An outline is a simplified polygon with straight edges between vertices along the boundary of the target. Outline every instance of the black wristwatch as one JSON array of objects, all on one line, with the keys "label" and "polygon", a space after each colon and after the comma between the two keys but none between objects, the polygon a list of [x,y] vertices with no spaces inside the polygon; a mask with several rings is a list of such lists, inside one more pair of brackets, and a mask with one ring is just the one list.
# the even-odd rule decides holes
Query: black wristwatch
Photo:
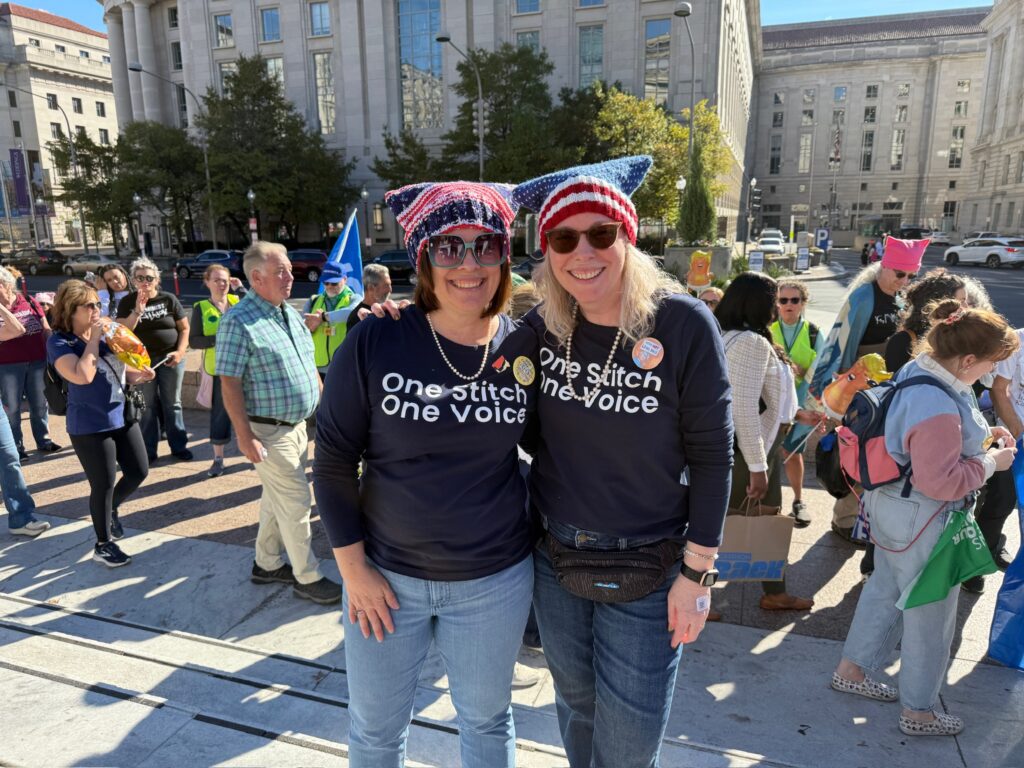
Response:
[{"label": "black wristwatch", "polygon": [[703,587],[711,587],[717,582],[719,574],[718,570],[713,568],[703,571],[694,569],[683,563],[680,570],[681,574],[687,578]]}]

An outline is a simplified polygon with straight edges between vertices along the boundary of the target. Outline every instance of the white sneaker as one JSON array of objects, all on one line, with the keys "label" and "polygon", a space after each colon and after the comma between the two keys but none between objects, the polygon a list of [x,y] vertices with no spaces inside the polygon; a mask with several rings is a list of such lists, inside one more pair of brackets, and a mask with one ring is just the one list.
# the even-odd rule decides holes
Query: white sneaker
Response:
[{"label": "white sneaker", "polygon": [[43,521],[34,520],[27,523],[26,525],[19,528],[13,528],[8,531],[13,535],[21,535],[33,538],[50,528],[50,523]]},{"label": "white sneaker", "polygon": [[511,687],[514,689],[522,689],[529,688],[537,684],[541,679],[541,674],[537,671],[527,666],[517,662],[514,668],[514,672]]}]

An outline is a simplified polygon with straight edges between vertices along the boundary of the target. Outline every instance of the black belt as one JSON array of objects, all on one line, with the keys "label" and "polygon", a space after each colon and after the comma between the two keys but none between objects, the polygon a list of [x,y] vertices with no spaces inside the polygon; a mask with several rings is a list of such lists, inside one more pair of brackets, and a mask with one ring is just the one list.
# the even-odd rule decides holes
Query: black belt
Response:
[{"label": "black belt", "polygon": [[250,415],[248,415],[248,419],[252,422],[269,425],[280,426],[294,427],[303,422],[291,422],[272,418]]}]

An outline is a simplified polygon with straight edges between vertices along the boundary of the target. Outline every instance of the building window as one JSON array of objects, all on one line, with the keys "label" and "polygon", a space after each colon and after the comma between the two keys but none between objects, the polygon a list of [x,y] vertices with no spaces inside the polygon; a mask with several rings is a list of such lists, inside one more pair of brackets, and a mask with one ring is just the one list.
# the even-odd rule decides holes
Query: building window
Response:
[{"label": "building window", "polygon": [[1006,227],[1013,227],[1013,222],[1015,210],[1015,201],[1009,202],[1007,207],[1005,223]]},{"label": "building window", "polygon": [[219,62],[219,79],[220,91],[222,95],[226,92],[226,88],[228,77],[237,73],[237,63],[233,61]]},{"label": "building window", "polygon": [[876,84],[866,85],[865,99],[878,99],[878,85]]},{"label": "building window", "polygon": [[82,99],[77,97],[72,97],[72,106],[74,114],[83,114],[83,106]]},{"label": "building window", "polygon": [[903,170],[903,162],[905,138],[905,129],[897,129],[893,131],[892,138],[890,158],[890,171],[899,171]]},{"label": "building window", "polygon": [[782,158],[782,134],[772,134],[770,141],[770,151],[769,174],[776,175],[780,173]]},{"label": "building window", "polygon": [[12,90],[8,90],[8,99],[9,107],[14,108],[18,107],[17,97],[17,93]]},{"label": "building window", "polygon": [[86,50],[80,49],[79,52],[79,57],[85,59],[89,59],[90,57],[90,52]]},{"label": "building window", "polygon": [[959,117],[963,117],[967,116],[968,112],[968,101],[964,100],[960,100],[955,102],[954,109],[954,116]]},{"label": "building window", "polygon": [[816,92],[814,88],[803,89],[803,104],[814,104]]},{"label": "building window", "polygon": [[838,103],[842,103],[846,101],[847,93],[847,86],[835,86],[834,89],[834,102]]},{"label": "building window", "polygon": [[832,121],[831,121],[833,125],[845,125],[845,109],[834,109],[832,112]]},{"label": "building window", "polygon": [[28,37],[28,45],[39,48],[40,46],[40,40],[36,38]]},{"label": "building window", "polygon": [[1009,183],[1009,178],[1011,159],[1010,154],[1004,155],[1002,170],[1002,179],[1001,184],[1005,185]]},{"label": "building window", "polygon": [[309,4],[310,24],[310,34],[313,36],[325,36],[331,34],[329,2],[313,2]]},{"label": "building window", "polygon": [[58,102],[56,94],[48,93],[46,97],[49,109],[54,110],[58,110]]},{"label": "building window", "polygon": [[443,97],[445,89],[442,79],[441,46],[433,39],[440,29],[440,0],[421,0],[415,3],[398,1],[398,22],[403,125],[412,129],[430,129],[443,127]]},{"label": "building window", "polygon": [[910,83],[899,83],[896,87],[896,98],[909,98],[910,92]]},{"label": "building window", "polygon": [[320,131],[323,134],[333,134],[335,130],[335,91],[334,87],[331,57],[331,52],[317,52],[313,54],[313,64],[315,83],[317,111]]},{"label": "building window", "polygon": [[95,103],[96,113],[98,117],[106,117],[105,103],[101,101],[96,101]]},{"label": "building window", "polygon": [[105,146],[110,144],[109,137],[109,133],[108,129],[100,128],[98,132],[99,136],[100,144]]},{"label": "building window", "polygon": [[261,41],[266,42],[281,41],[279,9],[275,7],[260,9],[261,33]]},{"label": "building window", "polygon": [[189,125],[187,110],[187,94],[184,86],[180,84],[176,84],[176,99],[179,117],[179,127],[183,129],[187,129]]},{"label": "building window", "polygon": [[864,108],[864,116],[863,123],[875,123],[876,121],[877,108],[873,106]]},{"label": "building window", "polygon": [[76,135],[80,137],[86,137],[86,131],[85,127],[80,125],[75,125],[75,131]]},{"label": "building window", "polygon": [[804,174],[810,171],[813,136],[809,133],[801,133],[799,139],[798,168],[798,173]]},{"label": "building window", "polygon": [[21,138],[22,134],[21,123],[17,120],[12,121],[13,133],[15,138]]},{"label": "building window", "polygon": [[51,138],[55,140],[62,138],[63,134],[61,125],[58,123],[50,123],[50,128]]},{"label": "building window", "polygon": [[579,87],[586,88],[595,80],[600,80],[603,76],[603,37],[604,29],[602,25],[581,27],[579,31],[579,50],[580,72]]},{"label": "building window", "polygon": [[970,79],[962,79],[957,81],[957,85],[956,89],[958,93],[970,93],[971,81]]},{"label": "building window", "polygon": [[948,183],[948,189],[952,190],[956,189],[956,180],[950,180]]},{"label": "building window", "polygon": [[219,48],[234,46],[232,16],[229,14],[218,14],[213,17],[215,46]]},{"label": "building window", "polygon": [[284,82],[283,67],[283,58],[278,56],[279,57],[267,57],[265,60],[266,71],[269,76],[275,79],[283,86]]},{"label": "building window", "polygon": [[995,203],[994,210],[991,224],[994,227],[998,228],[1001,214],[1002,207],[1002,203]]},{"label": "building window", "polygon": [[861,160],[861,171],[871,172],[872,168],[872,164],[874,140],[874,131],[864,131],[862,139]]},{"label": "building window", "polygon": [[814,126],[814,109],[806,109],[802,110],[801,125],[804,126]]},{"label": "building window", "polygon": [[977,188],[980,190],[984,188],[986,171],[987,169],[987,161],[983,160],[979,163],[978,183]]},{"label": "building window", "polygon": [[111,60],[109,55],[102,55],[101,59],[103,64],[110,64]]},{"label": "building window", "polygon": [[777,111],[773,112],[772,119],[772,128],[780,128],[784,126],[784,111]]},{"label": "building window", "polygon": [[868,183],[866,182],[862,182],[860,186],[860,190],[863,192],[867,192],[868,190]]},{"label": "building window", "polygon": [[653,100],[656,104],[666,104],[669,87],[669,59],[671,23],[670,19],[656,19],[645,21],[645,79],[644,98]]},{"label": "building window", "polygon": [[1024,183],[1024,152],[1018,153],[1017,170],[1017,183]]},{"label": "building window", "polygon": [[899,187],[899,183],[894,181],[891,185],[891,191],[897,191]]},{"label": "building window", "polygon": [[948,154],[948,167],[951,169],[958,169],[962,167],[965,133],[965,126],[952,126],[951,141]]},{"label": "building window", "polygon": [[172,29],[177,29],[179,26],[177,6],[172,6],[167,9],[168,28]]},{"label": "building window", "polygon": [[904,123],[907,121],[908,111],[908,106],[904,104],[900,104],[895,106],[894,117],[894,123]]},{"label": "building window", "polygon": [[579,0],[578,5],[580,7],[587,7],[600,6],[605,4],[605,0]]},{"label": "building window", "polygon": [[529,48],[536,53],[540,52],[539,30],[532,30],[530,31],[517,32],[516,37],[517,47],[521,47]]},{"label": "building window", "polygon": [[63,45],[59,44],[55,44],[54,47],[55,52],[63,54],[67,53],[66,52],[66,47]]},{"label": "building window", "polygon": [[172,41],[170,45],[171,69],[174,71],[181,71],[183,67],[181,45],[179,41]]},{"label": "building window", "polygon": [[778,106],[779,105],[783,105],[785,100],[785,92],[775,92],[773,95],[773,104]]},{"label": "building window", "polygon": [[539,0],[516,0],[516,14],[535,13],[540,11]]}]

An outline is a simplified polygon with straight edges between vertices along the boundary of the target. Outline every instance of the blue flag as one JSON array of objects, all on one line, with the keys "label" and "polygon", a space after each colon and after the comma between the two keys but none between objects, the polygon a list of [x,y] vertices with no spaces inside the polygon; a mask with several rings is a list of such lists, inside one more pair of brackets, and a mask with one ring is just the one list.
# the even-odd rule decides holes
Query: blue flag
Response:
[{"label": "blue flag", "polygon": [[[355,293],[363,295],[362,278],[362,264],[359,228],[355,209],[354,208],[342,232],[336,241],[327,259],[327,264],[334,263],[339,265],[347,280],[347,286]],[[324,284],[322,279],[319,288],[320,293],[324,293]]]},{"label": "blue flag", "polygon": [[[1019,550],[1014,560],[1005,573],[1003,583],[999,592],[990,632],[989,656],[1007,666],[1024,671],[1024,557]],[[1017,441],[1017,452],[1011,469],[1015,483],[1018,500],[1018,522],[1024,535],[1024,441]]]}]

